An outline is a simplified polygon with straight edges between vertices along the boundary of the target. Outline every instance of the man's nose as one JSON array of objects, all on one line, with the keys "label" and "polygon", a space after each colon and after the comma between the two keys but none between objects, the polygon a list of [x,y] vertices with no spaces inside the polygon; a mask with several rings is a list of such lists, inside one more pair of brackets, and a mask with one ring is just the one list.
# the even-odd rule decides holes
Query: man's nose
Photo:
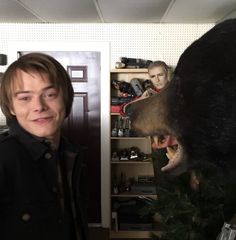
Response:
[{"label": "man's nose", "polygon": [[33,106],[33,110],[37,112],[40,112],[46,110],[48,108],[46,103],[44,99],[41,97],[37,97],[34,99]]}]

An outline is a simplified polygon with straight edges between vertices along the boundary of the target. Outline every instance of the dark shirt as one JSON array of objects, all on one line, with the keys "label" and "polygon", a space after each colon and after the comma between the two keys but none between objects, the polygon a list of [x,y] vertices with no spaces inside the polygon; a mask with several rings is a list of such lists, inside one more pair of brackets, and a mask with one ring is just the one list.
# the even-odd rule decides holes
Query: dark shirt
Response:
[{"label": "dark shirt", "polygon": [[[76,237],[76,216],[80,220],[84,219],[80,214],[81,206],[77,206],[79,201],[77,201],[76,196],[81,194],[72,193],[72,173],[74,166],[74,158],[68,160],[66,152],[74,153],[71,156],[78,156],[78,151],[74,149],[62,138],[58,150],[53,150],[50,146],[44,139],[35,137],[30,135],[15,122],[11,123],[9,132],[0,137],[0,176],[1,183],[0,187],[0,240],[13,240],[14,233],[7,233],[5,227],[8,221],[9,228],[16,232],[15,235],[20,238],[21,233],[24,240],[38,239],[50,239],[65,240],[86,239],[85,235],[81,234],[83,226],[80,226],[80,238]],[[9,214],[6,218],[7,213],[6,208],[9,208]],[[19,215],[19,219],[12,215]],[[78,216],[71,210],[75,210]],[[82,171],[77,166],[77,170]],[[10,189],[6,188],[10,185]],[[70,149],[68,152],[68,145]]]}]

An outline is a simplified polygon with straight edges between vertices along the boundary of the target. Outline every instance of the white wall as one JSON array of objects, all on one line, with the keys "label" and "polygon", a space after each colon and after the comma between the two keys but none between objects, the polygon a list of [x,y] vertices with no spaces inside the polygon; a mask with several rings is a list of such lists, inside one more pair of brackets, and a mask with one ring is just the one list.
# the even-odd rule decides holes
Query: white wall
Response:
[{"label": "white wall", "polygon": [[[0,53],[8,54],[8,41],[47,41],[51,42],[56,41],[68,41],[83,42],[110,42],[110,58],[111,68],[113,68],[117,60],[122,56],[147,59],[150,60],[164,60],[167,64],[175,66],[180,55],[187,46],[213,26],[213,24],[0,24]],[[5,67],[0,67],[0,72],[5,70]]]},{"label": "white wall", "polygon": [[[79,44],[79,42],[110,42],[110,68],[114,68],[115,62],[119,60],[119,57],[126,57],[141,58],[151,60],[162,60],[171,66],[175,66],[180,55],[187,46],[213,26],[213,24],[6,24],[2,23],[0,26],[0,53],[8,54],[10,50],[8,44],[11,41],[34,41],[36,42],[73,41]],[[4,123],[4,119],[0,111],[0,124]],[[4,72],[7,66],[0,66],[0,72]]]}]

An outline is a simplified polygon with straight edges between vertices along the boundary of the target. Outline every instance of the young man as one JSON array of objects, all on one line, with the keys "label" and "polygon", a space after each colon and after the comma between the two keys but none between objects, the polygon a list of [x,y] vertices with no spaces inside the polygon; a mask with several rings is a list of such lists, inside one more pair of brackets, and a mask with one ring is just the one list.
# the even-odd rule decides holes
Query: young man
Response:
[{"label": "young man", "polygon": [[32,240],[87,240],[87,225],[85,208],[84,169],[83,150],[72,145],[61,136],[61,129],[64,119],[69,115],[73,100],[73,90],[69,76],[60,63],[50,56],[40,53],[31,53],[21,57],[9,66],[3,77],[0,89],[0,105],[9,125],[9,131],[0,136],[0,240],[13,240],[17,239]]}]

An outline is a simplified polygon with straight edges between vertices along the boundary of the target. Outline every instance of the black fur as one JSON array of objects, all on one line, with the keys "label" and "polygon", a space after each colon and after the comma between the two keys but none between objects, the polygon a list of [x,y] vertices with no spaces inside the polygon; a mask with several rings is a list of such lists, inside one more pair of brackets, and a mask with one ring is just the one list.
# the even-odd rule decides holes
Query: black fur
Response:
[{"label": "black fur", "polygon": [[[236,155],[234,153],[236,146],[236,20],[228,20],[217,25],[192,44],[184,51],[179,60],[171,82],[166,90],[146,100],[135,103],[132,109],[133,128],[145,135],[159,133],[168,133],[175,134],[185,148],[190,162],[211,161],[223,166],[229,162],[235,162]],[[160,122],[166,126],[157,126]]]},{"label": "black fur", "polygon": [[231,19],[218,24],[210,30],[199,39],[192,43],[181,55],[168,88],[150,98],[134,103],[132,107],[132,122],[133,128],[142,135],[151,135],[170,134],[176,136],[179,142],[183,147],[185,151],[189,169],[198,167],[208,163],[214,165],[225,177],[226,188],[225,214],[227,222],[233,216],[236,210],[236,117],[236,19]]},{"label": "black fur", "polygon": [[175,119],[173,128],[177,129],[180,140],[184,145],[189,157],[189,161],[194,161],[198,162],[204,159],[204,161],[211,161],[217,164],[224,165],[236,158],[234,153],[236,145],[236,20],[228,20],[216,26],[191,45],[181,56],[176,68],[173,80],[173,88],[175,88],[175,92],[174,96],[169,95],[176,103],[176,98],[179,105],[168,106],[169,111],[173,108],[177,108],[169,118]]}]

